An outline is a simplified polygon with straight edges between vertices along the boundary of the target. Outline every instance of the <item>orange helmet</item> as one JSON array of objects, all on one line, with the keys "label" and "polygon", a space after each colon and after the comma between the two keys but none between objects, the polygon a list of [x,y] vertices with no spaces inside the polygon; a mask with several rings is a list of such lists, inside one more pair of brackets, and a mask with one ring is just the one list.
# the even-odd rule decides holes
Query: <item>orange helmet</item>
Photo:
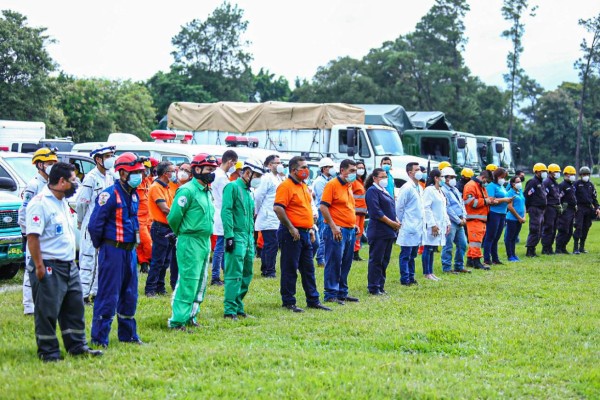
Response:
[{"label": "orange helmet", "polygon": [[217,159],[215,156],[207,154],[208,153],[200,153],[195,156],[194,157],[191,163],[192,168],[198,166],[202,167],[203,166],[212,166],[216,168],[218,165]]},{"label": "orange helmet", "polygon": [[122,154],[116,159],[114,169],[115,167],[115,171],[124,170],[128,172],[144,171],[145,169],[141,159],[135,154],[131,152],[127,152]]}]

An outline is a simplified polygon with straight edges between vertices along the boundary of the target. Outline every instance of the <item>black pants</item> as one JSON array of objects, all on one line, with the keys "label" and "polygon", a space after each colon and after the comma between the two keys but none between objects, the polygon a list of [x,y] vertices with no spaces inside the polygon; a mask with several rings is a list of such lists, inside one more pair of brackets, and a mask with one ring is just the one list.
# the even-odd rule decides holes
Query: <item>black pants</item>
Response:
[{"label": "black pants", "polygon": [[368,271],[368,288],[369,292],[374,293],[385,290],[384,289],[386,278],[386,271],[390,260],[392,249],[396,239],[394,238],[381,239],[377,238],[368,238],[369,248]]},{"label": "black pants", "polygon": [[166,271],[169,267],[171,262],[171,258],[173,254],[174,243],[165,236],[173,232],[169,226],[155,221],[151,225],[152,249],[152,253],[149,271],[145,287],[145,294],[166,294],[165,281]]},{"label": "black pants", "polygon": [[32,291],[35,307],[34,312],[35,332],[38,349],[38,356],[43,359],[56,358],[60,356],[59,343],[56,334],[56,326],[57,320],[61,330],[64,346],[69,353],[76,354],[82,351],[87,344],[85,337],[85,330],[84,307],[79,271],[74,262],[66,262],[43,260],[46,268],[45,275],[40,282],[35,273],[35,267],[32,259],[27,267],[32,287]]},{"label": "black pants", "polygon": [[529,233],[526,244],[526,247],[536,247],[539,242],[541,238],[542,229],[544,220],[544,214],[545,208],[530,206],[527,211],[529,214]]},{"label": "black pants", "polygon": [[588,233],[595,215],[595,211],[592,207],[588,206],[579,206],[575,216],[575,230],[573,236],[576,240],[577,239],[582,242],[582,243],[586,241]]},{"label": "black pants", "polygon": [[544,215],[541,242],[543,247],[552,247],[556,234],[557,225],[559,214],[560,216],[557,206],[550,205],[545,208]]},{"label": "black pants", "polygon": [[575,215],[575,210],[573,207],[569,207],[559,216],[557,224],[556,249],[561,249],[567,246],[573,235],[573,226]]}]

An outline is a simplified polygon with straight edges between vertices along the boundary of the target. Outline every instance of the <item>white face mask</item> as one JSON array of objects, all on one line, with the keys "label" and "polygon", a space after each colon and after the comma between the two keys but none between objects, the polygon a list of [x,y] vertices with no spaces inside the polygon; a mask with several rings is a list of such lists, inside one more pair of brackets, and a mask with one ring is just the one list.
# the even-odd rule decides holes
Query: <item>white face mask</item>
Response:
[{"label": "white face mask", "polygon": [[515,185],[514,185],[517,190],[521,190],[522,188],[522,184],[520,181],[519,183],[515,183]]},{"label": "white face mask", "polygon": [[233,166],[228,170],[228,174],[233,174],[236,170],[235,165]]},{"label": "white face mask", "polygon": [[589,175],[586,175],[582,177],[582,179],[584,182],[588,182],[590,178]]},{"label": "white face mask", "polygon": [[381,188],[386,189],[388,185],[388,178],[384,178],[380,180],[378,184]]},{"label": "white face mask", "polygon": [[423,172],[421,171],[417,171],[414,176],[416,180],[421,180],[423,177]]},{"label": "white face mask", "polygon": [[364,169],[357,169],[357,174],[360,178],[361,177],[364,175],[365,171]]},{"label": "white face mask", "polygon": [[559,179],[560,178],[560,174],[561,173],[558,172],[554,173],[554,177],[555,179]]},{"label": "white face mask", "polygon": [[499,184],[497,185],[503,186],[505,183],[506,182],[504,178],[500,178],[497,183]]},{"label": "white face mask", "polygon": [[255,189],[259,187],[261,182],[261,178],[253,178],[250,183],[250,186]]},{"label": "white face mask", "polygon": [[49,165],[45,167],[44,171],[49,177],[50,173],[51,169],[52,169],[52,165]]},{"label": "white face mask", "polygon": [[456,178],[451,178],[448,183],[450,185],[448,186],[455,187],[457,183],[457,182]]},{"label": "white face mask", "polygon": [[329,170],[329,172],[330,176],[335,177],[337,175],[337,171],[335,167],[331,167]]},{"label": "white face mask", "polygon": [[115,163],[115,157],[111,157],[109,158],[104,160],[103,162],[104,168],[108,170],[109,169],[113,168]]},{"label": "white face mask", "polygon": [[548,175],[548,173],[546,172],[542,172],[541,174],[541,178],[544,179],[546,179]]},{"label": "white face mask", "polygon": [[285,170],[285,168],[282,164],[278,164],[280,165],[277,165],[276,172],[279,174],[283,174]]},{"label": "white face mask", "polygon": [[574,175],[570,175],[569,177],[569,181],[571,182],[575,182],[576,180],[576,176]]},{"label": "white face mask", "polygon": [[177,176],[177,178],[181,181],[187,181],[189,178],[189,174],[187,172],[183,171],[178,171]]},{"label": "white face mask", "polygon": [[176,182],[177,180],[177,174],[176,172],[172,172],[170,176],[170,181],[172,182]]}]

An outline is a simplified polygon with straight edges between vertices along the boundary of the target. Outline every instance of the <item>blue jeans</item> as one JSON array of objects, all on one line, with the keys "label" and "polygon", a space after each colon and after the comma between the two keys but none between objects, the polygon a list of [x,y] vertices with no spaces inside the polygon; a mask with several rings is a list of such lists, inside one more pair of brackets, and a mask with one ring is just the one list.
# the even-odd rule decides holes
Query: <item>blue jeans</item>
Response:
[{"label": "blue jeans", "polygon": [[147,279],[145,287],[145,294],[161,294],[166,293],[165,282],[166,271],[170,264],[173,251],[174,245],[169,239],[164,236],[172,232],[169,226],[155,221],[151,225],[152,251],[152,255]]},{"label": "blue jeans", "polygon": [[423,273],[424,275],[433,274],[434,249],[434,248],[438,246],[433,246],[425,245],[423,250],[422,257]]},{"label": "blue jeans", "polygon": [[522,225],[519,221],[511,220],[506,219],[506,223],[505,242],[506,253],[508,258],[516,256],[516,247],[517,239],[521,230]]},{"label": "blue jeans", "polygon": [[446,242],[442,250],[441,258],[443,271],[452,271],[452,256],[453,244],[456,244],[456,250],[454,258],[454,270],[457,271],[464,269],[464,258],[467,247],[467,240],[464,227],[454,223],[451,224],[450,232],[446,237]]},{"label": "blue jeans", "polygon": [[318,242],[318,248],[316,252],[316,259],[318,264],[323,265],[325,264],[325,246],[323,238],[323,232],[325,225],[324,219],[319,209],[318,214],[317,224],[319,231],[319,233],[315,242]]},{"label": "blue jeans", "polygon": [[264,230],[261,231],[263,238],[264,243],[263,248],[261,252],[261,272],[263,276],[270,277],[276,277],[276,260],[278,248],[277,234],[277,230]]},{"label": "blue jeans", "polygon": [[220,271],[224,269],[224,236],[217,236],[217,238],[213,254],[212,265],[212,281],[220,280]]},{"label": "blue jeans", "polygon": [[281,249],[280,262],[280,269],[281,273],[280,282],[280,291],[283,305],[292,305],[296,304],[296,300],[295,296],[296,292],[297,272],[300,272],[302,285],[305,293],[306,299],[308,305],[315,305],[319,303],[319,294],[316,285],[315,271],[313,261],[313,251],[308,230],[299,230],[300,236],[300,240],[294,241],[287,228],[281,225],[277,233],[277,239]]},{"label": "blue jeans", "polygon": [[396,239],[392,237],[393,238],[382,239],[376,238],[372,239],[368,238],[369,248],[368,271],[368,289],[370,293],[376,293],[384,290],[386,278],[386,272],[390,259],[393,246]]},{"label": "blue jeans", "polygon": [[354,252],[355,232],[355,228],[340,228],[342,236],[342,241],[336,241],[329,225],[325,225],[323,235],[325,246],[324,296],[326,300],[337,298],[345,298],[348,294],[347,278],[350,271]]},{"label": "blue jeans", "polygon": [[503,231],[505,223],[506,214],[497,213],[492,211],[488,215],[488,219],[486,225],[486,234],[483,242],[484,262],[489,263],[490,261],[499,262],[498,249],[498,243]]},{"label": "blue jeans", "polygon": [[401,283],[406,284],[410,283],[415,282],[415,260],[417,256],[418,252],[418,246],[402,246],[401,251],[399,257],[400,273],[401,277]]}]

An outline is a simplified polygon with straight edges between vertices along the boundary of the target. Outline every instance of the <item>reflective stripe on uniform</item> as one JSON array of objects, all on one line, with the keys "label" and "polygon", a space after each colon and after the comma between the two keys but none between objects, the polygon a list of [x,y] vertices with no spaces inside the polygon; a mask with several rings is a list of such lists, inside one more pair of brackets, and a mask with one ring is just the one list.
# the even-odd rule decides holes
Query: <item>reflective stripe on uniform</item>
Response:
[{"label": "reflective stripe on uniform", "polygon": [[477,208],[478,206],[478,199],[474,199],[473,206],[473,208]]},{"label": "reflective stripe on uniform", "polygon": [[480,242],[469,242],[469,247],[481,248],[482,247],[482,243]]},{"label": "reflective stripe on uniform", "polygon": [[355,208],[355,212],[360,213],[364,213],[366,214],[367,212],[367,208]]},{"label": "reflective stripe on uniform", "polygon": [[468,220],[478,220],[487,221],[487,216],[485,215],[470,214],[465,218]]},{"label": "reflective stripe on uniform", "polygon": [[134,316],[127,316],[117,313],[118,318],[125,319],[134,319]]},{"label": "reflective stripe on uniform", "polygon": [[363,195],[354,195],[354,198],[357,199],[364,199],[366,197],[363,193]]},{"label": "reflective stripe on uniform", "polygon": [[121,199],[118,190],[115,189],[114,192],[116,196],[117,207],[116,212],[116,219],[115,223],[116,231],[116,236],[115,240],[118,242],[122,242],[124,241],[123,236],[123,211],[121,207],[120,208],[121,203]]},{"label": "reflective stripe on uniform", "polygon": [[71,333],[78,334],[85,334],[85,330],[67,329],[61,331],[63,335]]},{"label": "reflective stripe on uniform", "polygon": [[37,338],[41,340],[52,340],[57,339],[57,336],[55,335],[36,335]]},{"label": "reflective stripe on uniform", "polygon": [[471,197],[466,200],[464,200],[464,204],[467,205],[474,201],[476,199],[473,197]]}]

